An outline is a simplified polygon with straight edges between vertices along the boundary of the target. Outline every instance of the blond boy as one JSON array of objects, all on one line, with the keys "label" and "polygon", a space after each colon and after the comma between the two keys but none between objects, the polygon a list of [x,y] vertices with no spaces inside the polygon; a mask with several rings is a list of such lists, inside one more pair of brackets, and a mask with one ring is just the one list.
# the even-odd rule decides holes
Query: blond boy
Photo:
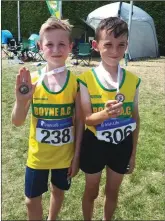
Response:
[{"label": "blond boy", "polygon": [[[79,120],[79,100],[77,91],[78,87],[76,77],[65,67],[65,62],[72,48],[71,33],[71,26],[67,20],[59,20],[51,16],[41,27],[40,32],[40,47],[43,52],[47,64],[41,71],[30,74],[29,70],[25,68],[20,69],[16,82],[16,101],[12,113],[12,123],[16,126],[20,126],[24,123],[31,103],[32,109],[30,130],[28,155],[25,178],[25,190],[27,211],[29,220],[42,220],[43,216],[42,203],[42,194],[48,190],[48,179],[49,171],[51,171],[51,182],[50,187],[51,191],[49,213],[48,220],[54,220],[56,219],[62,205],[64,197],[64,191],[69,189],[71,184],[71,179],[78,172],[79,152],[79,145],[81,137],[81,124]],[[76,124],[74,127],[73,116],[75,112]],[[75,130],[76,126],[80,130]]]}]

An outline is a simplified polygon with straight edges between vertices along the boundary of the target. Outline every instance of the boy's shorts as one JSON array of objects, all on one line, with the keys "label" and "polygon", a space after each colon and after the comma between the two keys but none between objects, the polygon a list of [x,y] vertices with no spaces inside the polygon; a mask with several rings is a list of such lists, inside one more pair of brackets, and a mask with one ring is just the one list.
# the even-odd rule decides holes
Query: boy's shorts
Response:
[{"label": "boy's shorts", "polygon": [[[42,195],[44,192],[48,191],[48,180],[49,170],[45,169],[34,169],[27,167],[26,166],[25,181],[25,193],[26,197],[31,198],[33,198]],[[58,188],[62,190],[69,190],[71,183],[71,179],[67,177],[68,169],[69,168],[65,168],[63,169],[51,169],[51,183]]]},{"label": "boy's shorts", "polygon": [[98,173],[99,172],[103,170],[106,165],[111,169],[116,172],[120,174],[124,174],[128,171],[129,163],[129,162],[133,148],[133,144],[132,133],[126,137],[127,138],[120,143],[116,145],[117,144],[112,144],[107,142],[98,140],[96,136],[88,129],[86,129],[84,133],[80,154],[80,169],[84,172],[90,174]]}]

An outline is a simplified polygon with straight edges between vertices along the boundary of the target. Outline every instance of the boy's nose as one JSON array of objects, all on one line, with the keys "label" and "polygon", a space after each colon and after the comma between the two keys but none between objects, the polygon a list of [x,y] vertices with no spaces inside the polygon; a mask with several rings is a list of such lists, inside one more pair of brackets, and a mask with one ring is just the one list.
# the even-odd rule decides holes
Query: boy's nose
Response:
[{"label": "boy's nose", "polygon": [[114,55],[118,53],[118,51],[116,47],[113,47],[112,50],[112,52]]},{"label": "boy's nose", "polygon": [[58,46],[54,46],[52,52],[54,53],[58,53],[59,51]]}]

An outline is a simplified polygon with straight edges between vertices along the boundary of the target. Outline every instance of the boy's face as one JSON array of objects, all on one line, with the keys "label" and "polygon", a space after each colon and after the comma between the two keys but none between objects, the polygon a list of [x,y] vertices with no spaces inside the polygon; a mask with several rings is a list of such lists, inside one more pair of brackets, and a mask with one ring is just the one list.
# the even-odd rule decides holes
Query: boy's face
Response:
[{"label": "boy's face", "polygon": [[109,66],[117,66],[119,62],[123,57],[128,44],[127,41],[127,35],[122,35],[117,38],[115,38],[113,32],[111,33],[105,31],[107,30],[102,30],[104,31],[100,31],[100,38],[99,42],[95,41],[92,42],[92,45],[95,50],[99,52],[102,59],[102,62],[106,63]]},{"label": "boy's face", "polygon": [[72,43],[70,43],[69,39],[69,35],[67,32],[67,31],[60,29],[56,29],[52,30],[49,30],[44,33],[43,33],[40,45],[41,50],[43,50],[45,60],[51,65],[53,66],[54,65],[60,67],[60,66],[64,66],[69,53],[71,52],[72,48]]}]

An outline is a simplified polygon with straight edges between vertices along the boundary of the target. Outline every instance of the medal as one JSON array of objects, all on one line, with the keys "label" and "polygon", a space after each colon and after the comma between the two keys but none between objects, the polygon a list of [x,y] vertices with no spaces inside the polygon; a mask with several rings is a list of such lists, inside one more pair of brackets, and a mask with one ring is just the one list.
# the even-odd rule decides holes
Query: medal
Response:
[{"label": "medal", "polygon": [[115,99],[119,101],[119,102],[123,102],[125,100],[125,96],[121,93],[117,93],[115,97]]},{"label": "medal", "polygon": [[24,84],[20,86],[19,91],[21,94],[27,94],[29,91],[29,87],[25,84]]}]

